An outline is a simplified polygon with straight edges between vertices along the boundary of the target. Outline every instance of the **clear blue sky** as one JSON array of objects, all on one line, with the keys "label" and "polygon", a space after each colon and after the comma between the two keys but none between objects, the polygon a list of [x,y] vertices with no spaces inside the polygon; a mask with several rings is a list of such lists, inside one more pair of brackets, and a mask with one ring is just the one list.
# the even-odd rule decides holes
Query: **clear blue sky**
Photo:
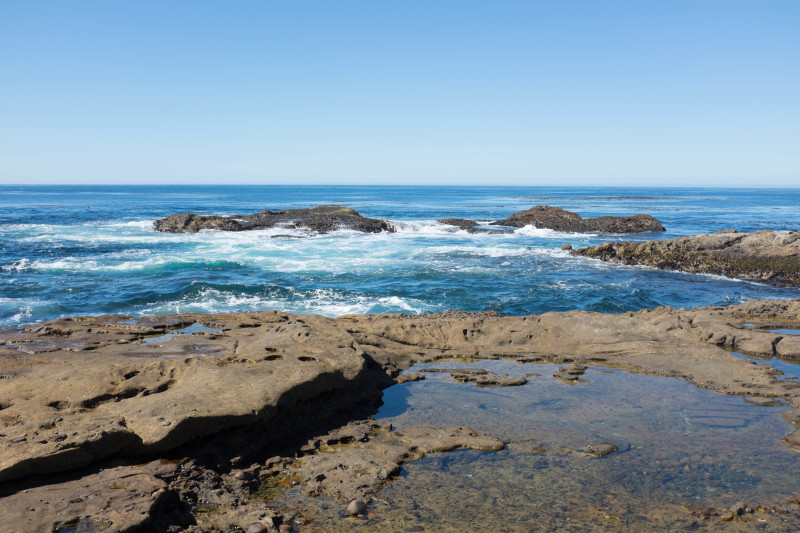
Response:
[{"label": "clear blue sky", "polygon": [[800,0],[541,1],[218,1],[0,0],[0,183],[310,183],[715,186],[800,186]]}]

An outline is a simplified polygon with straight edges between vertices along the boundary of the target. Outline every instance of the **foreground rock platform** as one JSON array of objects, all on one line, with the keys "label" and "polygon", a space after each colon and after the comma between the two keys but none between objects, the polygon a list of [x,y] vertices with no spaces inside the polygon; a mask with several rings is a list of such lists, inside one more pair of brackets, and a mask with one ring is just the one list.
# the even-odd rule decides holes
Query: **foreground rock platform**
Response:
[{"label": "foreground rock platform", "polygon": [[800,287],[800,232],[767,230],[751,233],[738,233],[734,229],[711,234],[704,234],[668,240],[639,242],[612,242],[571,251],[571,255],[594,258],[629,265],[644,265],[668,270],[721,275],[734,278]]},{"label": "foreground rock platform", "polygon": [[290,209],[277,211],[265,210],[249,215],[237,215],[228,217],[218,216],[206,216],[189,213],[172,215],[155,221],[154,226],[157,231],[172,233],[195,233],[202,230],[240,231],[272,228],[277,226],[303,228],[321,233],[325,233],[339,229],[349,229],[366,233],[395,232],[393,226],[386,221],[362,216],[355,210],[345,207],[333,205],[324,205],[312,208]]},{"label": "foreground rock platform", "polygon": [[[796,428],[800,423],[800,384],[782,378],[778,370],[732,356],[730,351],[800,362],[800,337],[769,332],[779,328],[800,329],[800,300],[754,301],[737,306],[679,310],[667,308],[617,315],[578,311],[525,317],[501,317],[494,313],[447,312],[427,315],[357,315],[332,318],[275,312],[130,318],[121,316],[66,318],[0,333],[0,519],[13,531],[48,531],[92,519],[115,530],[190,531],[225,531],[257,522],[276,525],[302,519],[295,510],[277,507],[270,499],[280,487],[294,484],[344,502],[354,497],[368,501],[373,492],[392,479],[400,465],[424,455],[462,447],[491,450],[501,449],[504,443],[468,428],[417,428],[400,431],[363,420],[401,371],[416,363],[451,359],[474,360],[506,358],[522,362],[541,361],[581,367],[600,366],[684,379],[697,386],[751,399],[756,403],[780,402],[790,407],[783,417]],[[800,453],[800,429],[783,438],[789,448]]]}]

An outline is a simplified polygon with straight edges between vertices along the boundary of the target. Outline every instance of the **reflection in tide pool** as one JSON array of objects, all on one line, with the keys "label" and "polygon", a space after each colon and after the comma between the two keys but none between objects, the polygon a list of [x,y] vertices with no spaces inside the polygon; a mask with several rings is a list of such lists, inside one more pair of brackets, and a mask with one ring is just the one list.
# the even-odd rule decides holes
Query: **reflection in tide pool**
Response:
[{"label": "reflection in tide pool", "polygon": [[[697,388],[684,381],[590,368],[583,377],[589,381],[571,386],[551,378],[558,366],[549,364],[518,364],[508,361],[483,361],[469,366],[451,362],[414,366],[409,373],[424,367],[453,368],[465,366],[514,375],[530,374],[526,386],[481,388],[453,381],[448,373],[428,373],[425,380],[387,388],[378,418],[391,421],[397,429],[421,425],[449,426],[464,425],[512,441],[499,453],[466,451],[430,455],[404,467],[403,474],[372,502],[367,519],[341,519],[340,506],[327,500],[298,497],[316,513],[322,530],[406,531],[637,531],[682,529],[696,519],[704,529],[794,531],[799,526],[796,514],[754,513],[726,523],[717,518],[706,521],[690,515],[688,505],[727,507],[741,501],[753,507],[787,501],[798,494],[799,456],[786,449],[780,439],[792,429],[779,414],[786,408],[748,405],[743,399]],[[616,443],[619,452],[596,459],[580,453],[589,443]]]}]

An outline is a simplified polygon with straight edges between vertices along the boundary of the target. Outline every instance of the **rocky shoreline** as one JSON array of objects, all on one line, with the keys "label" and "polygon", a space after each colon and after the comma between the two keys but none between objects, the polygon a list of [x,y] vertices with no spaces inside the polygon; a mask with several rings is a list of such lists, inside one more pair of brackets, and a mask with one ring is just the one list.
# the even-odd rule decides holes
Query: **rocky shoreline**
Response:
[{"label": "rocky shoreline", "polygon": [[703,234],[668,240],[659,240],[636,243],[632,242],[609,242],[596,246],[572,250],[571,255],[592,258],[629,265],[642,265],[669,270],[720,275],[740,279],[800,287],[800,232],[767,230],[751,233],[738,233],[734,229],[711,234]]},{"label": "rocky shoreline", "polygon": [[[781,403],[790,407],[783,417],[797,428],[800,423],[800,383],[781,379],[779,371],[734,357],[728,351],[800,361],[800,337],[767,331],[779,327],[800,328],[800,301],[751,301],[736,307],[677,310],[667,308],[617,315],[583,312],[550,313],[527,317],[500,317],[493,313],[448,312],[418,316],[396,315],[343,316],[336,319],[274,312],[215,315],[183,315],[134,318],[118,316],[67,318],[0,333],[0,481],[0,519],[13,531],[45,531],[91,521],[122,531],[228,531],[237,526],[249,531],[288,530],[304,523],[303,510],[287,507],[272,497],[291,485],[338,500],[361,513],[376,490],[396,476],[401,465],[426,455],[463,447],[487,450],[502,449],[504,442],[467,428],[416,428],[400,432],[368,418],[380,401],[382,389],[398,381],[398,373],[416,363],[453,359],[474,361],[503,358],[524,362],[550,362],[565,365],[553,378],[576,381],[588,366],[603,366],[688,380],[696,386],[751,399],[753,403]],[[520,385],[524,383],[478,370],[450,372],[456,380],[486,386]],[[800,453],[800,429],[783,439],[789,448]]]}]

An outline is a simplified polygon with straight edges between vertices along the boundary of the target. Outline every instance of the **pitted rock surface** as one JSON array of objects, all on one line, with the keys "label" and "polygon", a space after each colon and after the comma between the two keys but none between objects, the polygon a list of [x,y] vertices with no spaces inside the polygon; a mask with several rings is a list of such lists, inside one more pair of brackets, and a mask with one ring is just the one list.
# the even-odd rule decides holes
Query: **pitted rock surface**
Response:
[{"label": "pitted rock surface", "polygon": [[[167,450],[197,438],[214,434],[227,428],[270,421],[279,407],[287,408],[332,391],[356,388],[367,372],[362,351],[333,319],[270,312],[254,314],[196,315],[151,318],[107,317],[63,319],[0,334],[0,367],[6,379],[0,380],[0,447],[0,481],[25,475],[76,468],[115,453],[139,454]],[[167,333],[195,323],[206,327],[190,334],[171,336]]]}]

